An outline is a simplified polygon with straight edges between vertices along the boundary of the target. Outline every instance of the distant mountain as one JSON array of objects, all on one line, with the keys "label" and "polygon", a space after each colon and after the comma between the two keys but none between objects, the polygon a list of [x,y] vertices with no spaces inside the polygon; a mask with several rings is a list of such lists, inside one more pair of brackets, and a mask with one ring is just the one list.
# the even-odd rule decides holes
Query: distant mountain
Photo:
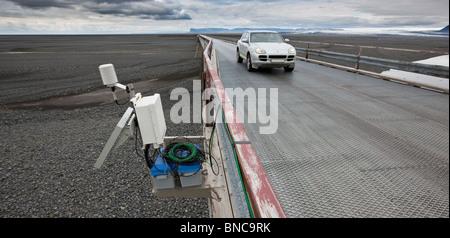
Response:
[{"label": "distant mountain", "polygon": [[419,32],[424,35],[439,36],[449,36],[449,25],[447,25],[447,26],[441,29],[442,30],[434,31],[427,31]]},{"label": "distant mountain", "polygon": [[280,33],[293,33],[297,31],[297,29],[293,29],[275,28],[235,28],[231,29],[223,28],[191,28],[189,33],[242,33],[247,30],[261,30],[276,31]]},{"label": "distant mountain", "polygon": [[449,25],[447,25],[447,26],[437,32],[448,33],[449,33]]},{"label": "distant mountain", "polygon": [[229,29],[221,28],[191,28],[190,31],[190,33],[217,33],[219,32],[222,33],[231,31]]},{"label": "distant mountain", "polygon": [[282,34],[360,34],[367,35],[365,34],[378,35],[405,35],[428,36],[449,36],[449,26],[447,26],[442,29],[437,31],[418,31],[398,30],[394,29],[390,30],[376,30],[370,28],[366,29],[354,29],[350,28],[346,29],[334,28],[299,28],[295,29],[285,28],[234,28],[230,29],[226,28],[191,28],[190,33],[202,34],[221,33],[241,33],[247,30],[265,30],[276,31]]}]

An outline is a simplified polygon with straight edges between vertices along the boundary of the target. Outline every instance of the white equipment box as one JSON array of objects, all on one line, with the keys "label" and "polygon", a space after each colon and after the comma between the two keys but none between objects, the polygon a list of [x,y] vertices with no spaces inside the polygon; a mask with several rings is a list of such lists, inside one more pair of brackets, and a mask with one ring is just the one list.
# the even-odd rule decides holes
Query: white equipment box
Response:
[{"label": "white equipment box", "polygon": [[140,131],[144,145],[149,144],[154,144],[155,148],[159,145],[163,144],[164,137],[166,132],[166,125],[160,97],[160,94],[155,94],[151,96],[144,97],[138,100],[135,105],[135,110],[139,125]]}]

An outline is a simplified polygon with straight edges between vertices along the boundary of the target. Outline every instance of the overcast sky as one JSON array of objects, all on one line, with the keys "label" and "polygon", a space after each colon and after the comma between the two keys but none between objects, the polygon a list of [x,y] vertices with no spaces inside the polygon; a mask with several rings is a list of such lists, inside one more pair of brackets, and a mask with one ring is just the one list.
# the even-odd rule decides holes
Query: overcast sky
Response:
[{"label": "overcast sky", "polygon": [[368,27],[421,29],[426,28],[439,29],[449,24],[449,0],[271,0],[124,0],[0,0],[0,34],[43,34],[128,33],[150,33],[187,32],[192,28],[204,28],[208,27],[227,28],[249,27],[253,28],[264,27],[293,28],[364,28]]}]

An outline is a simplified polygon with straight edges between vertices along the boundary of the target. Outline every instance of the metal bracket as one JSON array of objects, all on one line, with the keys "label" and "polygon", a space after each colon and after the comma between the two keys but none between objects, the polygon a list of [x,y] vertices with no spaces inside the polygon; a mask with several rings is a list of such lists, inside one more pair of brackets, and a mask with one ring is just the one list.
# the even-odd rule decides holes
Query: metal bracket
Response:
[{"label": "metal bracket", "polygon": [[[135,116],[133,113],[134,109],[130,107],[128,107],[128,108],[116,126],[113,132],[107,142],[96,162],[94,166],[94,167],[98,169],[101,167],[105,160],[108,154],[112,151],[116,149],[122,144],[129,138],[133,135],[133,131],[132,133],[131,130],[123,130],[127,122],[131,118],[133,119],[127,124],[131,126],[134,120],[134,116]],[[117,144],[116,143],[117,140],[119,140]]]}]

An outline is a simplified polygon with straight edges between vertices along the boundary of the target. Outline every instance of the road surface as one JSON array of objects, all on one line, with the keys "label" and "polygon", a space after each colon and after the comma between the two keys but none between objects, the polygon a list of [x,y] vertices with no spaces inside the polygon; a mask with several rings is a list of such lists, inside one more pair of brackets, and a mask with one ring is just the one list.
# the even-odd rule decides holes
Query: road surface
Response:
[{"label": "road surface", "polygon": [[[267,88],[267,101],[270,96],[270,88],[278,88],[278,128],[275,134],[259,134],[259,128],[268,124],[250,123],[244,118],[244,127],[288,217],[449,217],[449,95],[382,80],[308,63],[297,60],[295,70],[290,73],[280,69],[259,70],[255,72],[246,72],[245,63],[237,63],[235,57],[235,45],[214,39],[214,45],[219,59],[221,79],[225,88],[253,88],[257,93],[259,88]],[[244,102],[247,119],[256,111],[242,100],[233,100],[234,106]]]}]

